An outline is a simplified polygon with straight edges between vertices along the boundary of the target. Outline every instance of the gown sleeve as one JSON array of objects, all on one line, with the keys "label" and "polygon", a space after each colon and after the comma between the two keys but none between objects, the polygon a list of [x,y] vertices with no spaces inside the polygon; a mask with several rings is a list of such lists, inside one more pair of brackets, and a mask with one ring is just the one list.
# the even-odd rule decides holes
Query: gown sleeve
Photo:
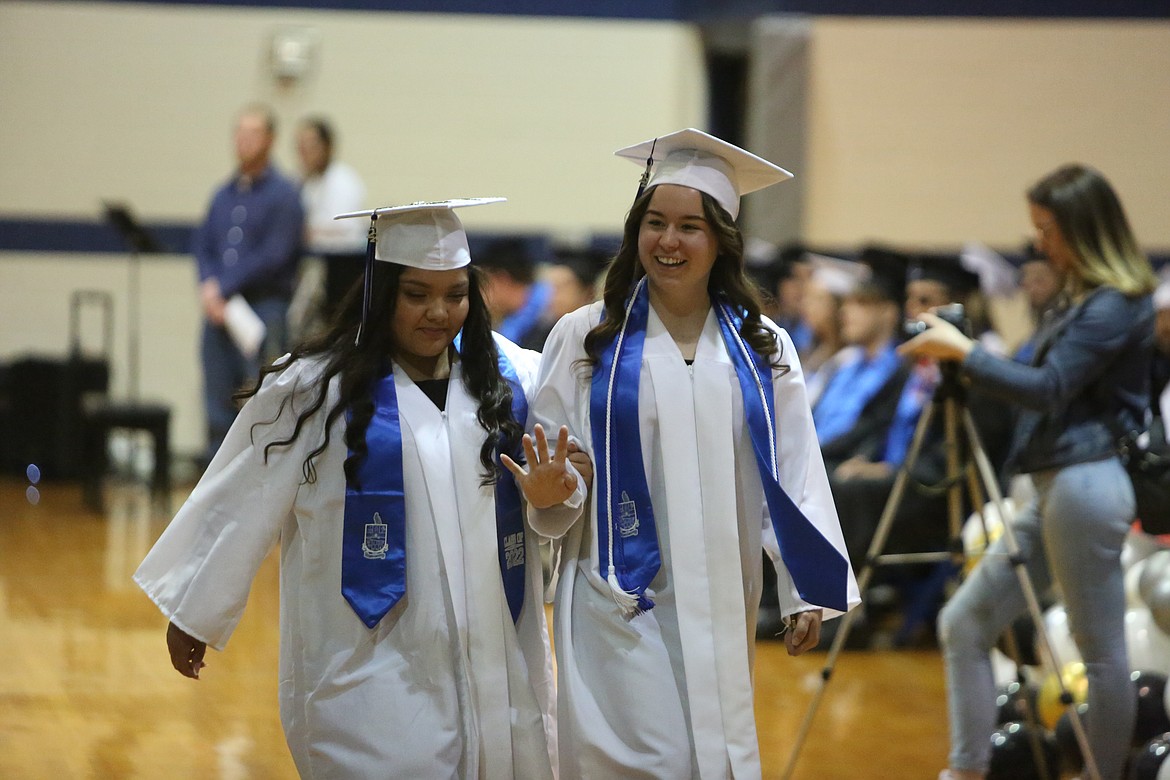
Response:
[{"label": "gown sleeve", "polygon": [[[825,538],[848,560],[848,555],[813,422],[802,370],[792,341],[785,331],[768,323],[775,330],[780,353],[778,361],[789,369],[773,369],[773,381],[780,483],[787,494]],[[763,543],[777,569],[777,590],[782,614],[786,615],[817,607],[802,600],[782,559],[765,501],[762,533]],[[852,567],[848,567],[848,602],[850,609],[861,602]],[[834,617],[839,613],[826,609],[825,618]]]},{"label": "gown sleeve", "polygon": [[304,477],[302,468],[305,457],[319,442],[322,426],[307,425],[293,444],[264,450],[267,443],[289,437],[297,410],[310,400],[306,388],[312,383],[301,360],[280,373],[268,376],[259,392],[246,403],[202,478],[132,577],[170,621],[187,633],[221,651],[241,618],[254,575],[292,517],[293,503]]}]

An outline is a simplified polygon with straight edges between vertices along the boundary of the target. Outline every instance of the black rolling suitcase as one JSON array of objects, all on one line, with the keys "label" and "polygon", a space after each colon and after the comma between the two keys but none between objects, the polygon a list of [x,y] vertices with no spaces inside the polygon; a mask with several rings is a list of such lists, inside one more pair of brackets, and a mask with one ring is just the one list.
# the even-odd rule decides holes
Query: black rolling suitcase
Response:
[{"label": "black rolling suitcase", "polygon": [[[82,290],[73,293],[70,310],[70,351],[65,358],[35,355],[17,358],[4,370],[2,387],[5,396],[0,403],[6,414],[4,458],[6,472],[23,474],[28,465],[35,464],[45,479],[80,477],[84,472],[83,443],[83,406],[88,395],[107,395],[110,375],[109,356],[112,343],[112,297],[104,291]],[[102,319],[101,353],[87,355],[82,348],[81,322],[83,310],[92,306],[100,307]]]}]

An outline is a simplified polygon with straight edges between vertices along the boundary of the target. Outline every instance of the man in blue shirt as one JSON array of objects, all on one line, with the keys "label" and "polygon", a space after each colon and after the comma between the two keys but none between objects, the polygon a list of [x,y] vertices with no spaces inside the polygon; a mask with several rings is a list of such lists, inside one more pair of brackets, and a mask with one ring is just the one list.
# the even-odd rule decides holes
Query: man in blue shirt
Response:
[{"label": "man in blue shirt", "polygon": [[[273,167],[269,159],[275,135],[275,118],[268,108],[254,104],[240,113],[233,137],[238,167],[229,180],[214,193],[205,221],[195,233],[192,250],[198,266],[200,298],[204,316],[201,344],[208,437],[207,460],[213,457],[235,418],[236,408],[231,395],[257,374],[260,363],[280,355],[287,349],[285,318],[296,280],[303,227],[303,213],[296,185]],[[231,336],[244,303],[264,322],[265,334],[257,350]]]}]

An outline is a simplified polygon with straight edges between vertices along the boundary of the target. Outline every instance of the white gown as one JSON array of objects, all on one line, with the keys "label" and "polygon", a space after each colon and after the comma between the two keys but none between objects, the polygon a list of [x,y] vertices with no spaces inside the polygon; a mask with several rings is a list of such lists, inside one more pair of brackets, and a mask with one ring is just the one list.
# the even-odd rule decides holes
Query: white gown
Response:
[{"label": "white gown", "polygon": [[[299,773],[306,778],[549,778],[555,776],[554,686],[542,594],[540,558],[535,534],[526,533],[527,574],[523,612],[514,629],[502,585],[498,559],[493,488],[481,486],[480,447],[485,435],[476,420],[476,404],[463,388],[460,363],[452,367],[446,406],[442,413],[400,369],[394,370],[402,430],[406,508],[407,594],[373,629],[367,629],[342,596],[340,562],[345,493],[344,414],[333,426],[329,448],[317,459],[317,482],[303,485],[302,462],[322,439],[324,414],[315,415],[292,446],[272,448],[265,466],[263,444],[288,435],[295,408],[303,408],[308,396],[293,391],[312,386],[321,363],[304,360],[270,378],[247,404],[203,478],[133,577],[177,627],[221,650],[240,618],[253,577],[274,542],[281,542],[280,710],[286,736]],[[530,398],[539,356],[498,337]],[[336,378],[327,403],[337,402]],[[276,426],[254,425],[279,416]]]},{"label": "white gown", "polygon": [[[554,610],[554,635],[558,666],[558,732],[562,778],[758,778],[761,774],[753,708],[752,677],[755,625],[762,585],[761,545],[776,559],[780,605],[784,614],[811,607],[798,596],[778,552],[743,411],[740,387],[713,310],[708,317],[690,367],[650,306],[638,394],[642,454],[660,542],[662,567],[650,586],[655,608],[629,620],[623,618],[598,570],[595,489],[587,522],[568,509],[530,510],[530,521],[537,533],[561,540],[560,578]],[[773,372],[780,479],[785,491],[843,555],[847,555],[814,430],[795,349],[786,333],[776,330],[790,373]],[[575,362],[584,357],[582,339],[600,317],[600,302],[563,317],[548,339],[529,419],[553,429],[565,423],[587,453],[593,450],[589,413],[590,374]],[[849,574],[849,605],[859,604],[857,584]]]}]

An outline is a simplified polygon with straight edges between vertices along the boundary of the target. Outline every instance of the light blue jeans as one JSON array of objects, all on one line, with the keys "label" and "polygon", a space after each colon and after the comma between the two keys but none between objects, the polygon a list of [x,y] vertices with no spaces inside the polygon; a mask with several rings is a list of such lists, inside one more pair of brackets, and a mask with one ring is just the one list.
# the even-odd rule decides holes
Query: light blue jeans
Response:
[{"label": "light blue jeans", "polygon": [[[1130,479],[1116,457],[1034,474],[1037,498],[1018,514],[1012,525],[1029,574],[1040,595],[1055,581],[1063,598],[1073,636],[1086,664],[1089,708],[1085,720],[1088,739],[1103,780],[1120,779],[1136,716],[1136,693],[1130,680],[1124,627],[1125,599],[1120,556],[1123,542],[1134,515],[1134,498]],[[986,772],[991,752],[990,736],[996,725],[996,691],[988,652],[1008,625],[1027,610],[1023,592],[1009,560],[1004,537],[999,539],[944,608],[938,621],[946,668],[951,738],[950,767]]]}]

